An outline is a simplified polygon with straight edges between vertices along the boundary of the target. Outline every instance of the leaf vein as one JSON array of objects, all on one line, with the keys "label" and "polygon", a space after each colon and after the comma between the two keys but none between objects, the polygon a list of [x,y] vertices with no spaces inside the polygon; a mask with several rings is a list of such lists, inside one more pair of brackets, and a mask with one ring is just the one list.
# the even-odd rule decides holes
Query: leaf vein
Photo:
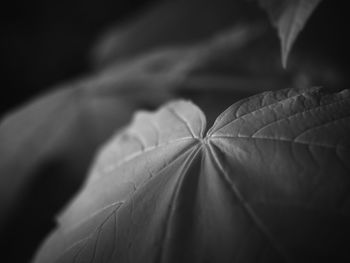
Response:
[{"label": "leaf vein", "polygon": [[322,105],[318,105],[318,106],[307,109],[303,111],[297,112],[291,115],[284,117],[278,119],[268,123],[262,127],[260,128],[251,135],[252,137],[260,131],[265,128],[278,122],[295,117],[296,116],[304,114],[321,108],[339,104],[340,103],[345,101],[350,100],[350,98],[346,98],[346,99],[339,100],[337,101]]},{"label": "leaf vein", "polygon": [[244,210],[258,229],[269,241],[274,248],[282,257],[286,262],[293,262],[285,249],[278,242],[270,231],[256,214],[249,204],[244,198],[236,186],[232,181],[220,162],[216,152],[213,148],[212,144],[209,144],[210,153],[216,165],[220,171],[222,175],[223,180],[229,185],[234,195],[238,200]]},{"label": "leaf vein", "polygon": [[175,203],[178,198],[181,185],[186,172],[190,166],[193,160],[199,151],[200,151],[201,147],[200,146],[196,148],[195,148],[185,161],[182,168],[179,172],[180,173],[180,177],[176,183],[174,192],[171,198],[166,218],[164,230],[162,237],[161,247],[158,254],[155,262],[166,262],[163,260],[164,254],[164,244],[166,241],[170,231],[170,221],[175,211]]},{"label": "leaf vein", "polygon": [[182,138],[173,140],[165,143],[147,147],[142,151],[140,151],[133,153],[121,160],[115,164],[113,164],[104,168],[104,172],[110,172],[118,168],[124,164],[131,161],[136,158],[142,155],[152,151],[156,150],[161,147],[168,146],[169,146],[176,143],[187,140],[192,140],[195,138],[191,137],[184,137]]},{"label": "leaf vein", "polygon": [[225,124],[221,127],[217,129],[216,130],[217,133],[220,129],[221,130],[229,125],[234,123],[239,120],[248,115],[251,115],[255,113],[271,107],[284,102],[288,100],[294,99],[294,98],[305,95],[306,94],[311,91],[305,91],[305,92],[294,95],[287,98],[285,98],[261,107],[255,110],[244,114],[240,116],[239,117],[232,120]]},{"label": "leaf vein", "polygon": [[282,138],[264,137],[260,137],[240,136],[231,136],[226,135],[222,136],[212,136],[211,139],[235,139],[239,140],[241,139],[245,139],[250,140],[248,139],[255,140],[269,140],[282,142],[289,143],[294,143],[309,146],[311,145],[312,146],[328,148],[334,149],[335,148],[343,148],[347,149],[348,147],[341,145],[333,146],[335,145],[323,144],[319,144],[311,142],[310,143],[299,141],[295,141],[291,139]]},{"label": "leaf vein", "polygon": [[298,143],[298,138],[299,138],[303,135],[307,133],[312,131],[313,130],[317,129],[330,124],[332,123],[336,123],[344,120],[350,118],[350,116],[344,116],[344,117],[334,120],[330,120],[326,122],[316,126],[312,127],[311,127],[307,129],[301,133],[296,137],[295,136],[294,141],[297,141]]},{"label": "leaf vein", "polygon": [[189,122],[182,116],[177,112],[176,111],[175,109],[168,107],[167,109],[178,119],[183,123],[184,123],[186,127],[190,133],[193,138],[198,138],[198,136],[196,136]]}]

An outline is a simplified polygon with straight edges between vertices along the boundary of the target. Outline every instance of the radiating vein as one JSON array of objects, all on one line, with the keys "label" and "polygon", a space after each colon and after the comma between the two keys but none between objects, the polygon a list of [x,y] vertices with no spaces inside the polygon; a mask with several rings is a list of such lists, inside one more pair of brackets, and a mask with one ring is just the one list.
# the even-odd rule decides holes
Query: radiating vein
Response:
[{"label": "radiating vein", "polygon": [[176,117],[183,123],[184,123],[186,127],[190,133],[193,138],[198,138],[198,136],[196,136],[191,126],[188,121],[184,118],[177,112],[176,111],[175,109],[168,107],[167,109]]},{"label": "radiating vein", "polygon": [[122,205],[118,206],[114,209],[111,212],[102,222],[102,223],[97,226],[94,230],[90,232],[90,234],[83,238],[75,242],[71,246],[64,250],[62,254],[55,260],[55,262],[59,262],[60,259],[67,253],[75,247],[82,243],[84,243],[83,246],[83,248],[79,250],[79,254],[86,246],[88,241],[91,240],[91,239],[95,233],[101,231],[101,230],[106,223],[117,211],[121,206]]},{"label": "radiating vein", "polygon": [[283,117],[266,124],[261,127],[251,135],[252,137],[260,131],[278,122],[292,118],[296,116],[300,115],[320,109],[330,106],[335,105],[341,103],[345,101],[349,101],[350,99],[350,98],[345,98],[347,99],[343,99],[332,102],[327,104],[319,105],[315,107],[309,108],[303,111],[299,111],[293,114],[286,116],[281,116]]},{"label": "radiating vein", "polygon": [[111,172],[111,171],[116,169],[128,162],[129,162],[142,155],[158,149],[165,146],[169,146],[180,142],[185,140],[194,141],[194,138],[192,137],[182,137],[184,138],[177,139],[161,144],[147,147],[144,149],[140,151],[138,151],[129,155],[115,164],[110,165],[106,167],[104,167],[104,171],[107,172]]},{"label": "radiating vein", "polygon": [[192,153],[188,156],[184,163],[182,167],[178,172],[180,174],[180,178],[177,181],[175,186],[174,187],[174,192],[171,198],[167,214],[165,221],[165,225],[162,237],[161,247],[155,261],[157,263],[166,263],[164,260],[164,251],[167,239],[169,235],[170,229],[170,220],[175,217],[173,215],[175,211],[175,203],[180,193],[180,189],[185,176],[192,162],[198,153],[201,149],[201,148],[200,144],[198,147],[194,149]]},{"label": "radiating vein", "polygon": [[115,205],[117,210],[123,203],[123,201],[118,201],[107,205],[99,209],[90,215],[84,218],[80,221],[78,222],[74,225],[68,229],[64,231],[68,233],[75,229],[79,227],[85,223],[89,220],[101,213],[105,210]]},{"label": "radiating vein", "polygon": [[[83,247],[84,247],[85,247],[87,243],[93,236],[96,232],[97,231],[101,231],[104,225],[112,215],[116,214],[118,210],[122,207],[127,200],[123,200],[123,201],[116,202],[112,204],[105,206],[105,208],[111,207],[113,205],[117,204],[121,204],[113,210],[103,221],[103,222],[96,227],[95,230],[91,231],[89,235],[86,237],[79,240],[65,250],[58,258],[59,259],[69,251],[80,244],[84,242]],[[180,158],[191,150],[193,151],[193,146],[192,144],[189,148],[179,154],[168,164],[159,171],[156,173],[159,174],[165,169],[173,165]],[[87,218],[87,219],[82,222],[80,222],[76,225],[74,229],[76,229],[77,228],[90,219],[94,216],[96,216],[104,210],[102,209],[101,208],[98,212],[94,213]],[[190,165],[192,158],[191,160],[191,157],[190,160],[187,159],[186,167]],[[127,199],[133,198],[132,197],[132,196],[128,196]],[[199,148],[195,148],[198,150],[194,152],[197,153]],[[140,187],[136,189],[137,191],[141,188]],[[84,249],[85,248],[79,249],[81,250],[80,251]],[[190,155],[190,157],[193,156],[194,155]],[[136,190],[135,192],[132,194],[135,194]],[[73,232],[73,228],[71,228],[72,230]]]},{"label": "radiating vein", "polygon": [[[253,111],[248,112],[234,119],[220,127],[214,130],[217,132],[220,130],[221,130],[229,125],[234,123],[239,120],[248,115],[252,115],[256,112],[262,111],[263,110],[267,108],[269,108],[278,104],[280,104],[288,100],[290,100],[300,96],[302,96],[310,92],[311,91],[305,91],[305,92],[294,95],[277,101],[261,107]],[[224,117],[223,115],[222,117]],[[213,130],[212,132],[214,132]]]},{"label": "radiating vein", "polygon": [[334,123],[345,120],[345,119],[349,119],[350,118],[350,114],[349,116],[347,116],[333,120],[330,120],[326,122],[316,126],[311,127],[307,129],[300,134],[296,137],[294,138],[294,142],[295,141],[300,137],[305,134],[311,131],[322,127],[328,125],[332,123]]},{"label": "radiating vein", "polygon": [[223,167],[211,143],[209,143],[209,147],[211,155],[217,167],[220,171],[223,176],[224,181],[229,185],[234,195],[238,199],[240,206],[241,204],[244,210],[255,225],[266,237],[269,241],[275,250],[281,255],[285,262],[289,262],[292,263],[293,261],[287,252],[274,237],[268,228],[264,224],[256,214],[249,204],[244,198],[236,186],[231,180],[229,176]]},{"label": "radiating vein", "polygon": [[340,148],[348,149],[350,148],[343,145],[339,145],[319,144],[313,142],[309,142],[295,141],[291,139],[284,138],[264,137],[260,137],[240,136],[232,136],[226,135],[220,136],[222,135],[218,136],[214,136],[210,137],[211,140],[220,139],[239,140],[262,140],[279,142],[292,143],[308,146],[313,146],[327,148],[333,149]]}]

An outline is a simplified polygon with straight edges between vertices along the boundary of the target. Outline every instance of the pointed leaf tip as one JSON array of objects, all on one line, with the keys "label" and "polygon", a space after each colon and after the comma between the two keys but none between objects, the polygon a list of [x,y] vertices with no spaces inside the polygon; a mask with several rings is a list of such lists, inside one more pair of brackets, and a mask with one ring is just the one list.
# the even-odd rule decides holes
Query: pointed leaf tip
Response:
[{"label": "pointed leaf tip", "polygon": [[286,68],[289,54],[294,43],[298,35],[305,25],[307,21],[315,9],[322,0],[260,0],[260,5],[265,9],[268,14],[272,24],[278,31],[278,35],[280,39],[281,43],[282,62],[283,68]]}]

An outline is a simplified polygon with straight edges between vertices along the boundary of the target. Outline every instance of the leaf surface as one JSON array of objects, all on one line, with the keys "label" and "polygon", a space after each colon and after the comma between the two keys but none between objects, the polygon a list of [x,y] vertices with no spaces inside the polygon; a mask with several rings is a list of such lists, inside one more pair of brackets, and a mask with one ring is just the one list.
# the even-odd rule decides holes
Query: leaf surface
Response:
[{"label": "leaf surface", "polygon": [[166,105],[154,113],[138,113],[130,126],[118,134],[105,146],[96,163],[85,186],[59,218],[59,226],[45,242],[36,257],[35,262],[248,262],[316,262],[322,259],[343,259],[347,257],[350,228],[348,223],[350,214],[349,198],[350,124],[350,94],[348,90],[328,95],[318,88],[305,90],[290,89],[264,93],[236,102],[219,116],[212,128],[205,132],[206,121],[202,112],[190,102],[178,101]]},{"label": "leaf surface", "polygon": [[273,25],[277,28],[279,37],[281,42],[282,58],[282,63],[284,67],[286,67],[288,56],[295,41],[298,35],[305,25],[310,16],[321,0],[260,0],[260,4],[267,12]]},{"label": "leaf surface", "polygon": [[[204,41],[187,46],[175,47],[140,55],[79,80],[59,87],[47,94],[39,97],[7,115],[0,123],[0,222],[1,245],[6,246],[5,251],[24,248],[31,254],[33,249],[27,245],[35,246],[51,227],[53,216],[81,185],[97,149],[118,129],[127,123],[136,109],[147,107],[153,108],[175,96],[174,92],[186,83],[194,82],[189,80],[192,72],[211,63],[214,59],[219,60],[223,53],[234,50],[252,40],[250,27],[239,27],[226,31]],[[12,261],[23,261],[23,259],[15,260],[9,252]],[[15,256],[24,257],[25,252]],[[224,85],[214,85],[225,89]],[[235,94],[233,89],[230,101]],[[183,90],[188,89],[185,84]]]},{"label": "leaf surface", "polygon": [[[247,25],[239,25],[228,29],[204,40],[188,45],[170,47],[130,58],[76,81],[56,87],[56,89],[33,100],[5,116],[0,123],[0,225],[1,244],[5,251],[22,250],[32,253],[40,240],[53,226],[53,216],[81,185],[96,151],[111,135],[115,130],[120,128],[129,121],[134,111],[141,108],[153,108],[168,100],[177,96],[193,97],[199,105],[208,111],[207,117],[211,122],[225,108],[240,97],[271,87],[270,76],[261,81],[243,76],[230,76],[231,71],[225,70],[232,64],[241,64],[236,60],[231,60],[240,48],[251,42],[260,36],[261,31]],[[9,252],[10,261],[26,261],[27,253],[17,253],[18,260]],[[220,75],[221,70],[226,73],[226,78]],[[220,99],[220,107],[216,104]],[[254,86],[254,83],[264,84]]]},{"label": "leaf surface", "polygon": [[[189,80],[192,72],[211,63],[213,59],[219,59],[222,54],[239,48],[256,37],[251,27],[237,27],[221,33],[202,42],[187,46],[170,48],[141,55],[110,67],[102,71],[72,83],[58,87],[50,93],[39,97],[7,115],[0,123],[0,170],[1,174],[0,195],[0,232],[11,216],[17,205],[38,181],[42,169],[49,173],[45,167],[58,164],[66,169],[55,177],[62,177],[59,182],[76,185],[80,183],[96,150],[114,131],[127,123],[135,110],[144,107],[155,107],[173,97],[175,90],[179,89],[183,83],[194,83]],[[225,88],[223,84],[215,86]],[[56,192],[49,191],[48,196]]]}]

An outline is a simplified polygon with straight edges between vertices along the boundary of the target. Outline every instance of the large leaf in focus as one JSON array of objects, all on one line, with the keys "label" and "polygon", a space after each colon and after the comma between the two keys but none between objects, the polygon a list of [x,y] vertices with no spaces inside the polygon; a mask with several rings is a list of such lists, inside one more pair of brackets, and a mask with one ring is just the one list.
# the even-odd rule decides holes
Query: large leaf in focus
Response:
[{"label": "large leaf in focus", "polygon": [[262,6],[268,13],[273,25],[277,28],[279,37],[281,41],[282,57],[282,63],[284,67],[286,67],[288,56],[293,45],[298,35],[305,25],[308,19],[316,7],[322,0],[259,0]]},{"label": "large leaf in focus", "polygon": [[[115,130],[127,123],[135,110],[145,105],[154,107],[167,100],[159,91],[155,92],[151,90],[141,97],[135,90],[135,96],[121,91],[114,94],[94,92],[86,88],[80,88],[73,85],[73,88],[60,89],[40,98],[7,116],[0,124],[0,227],[1,245],[3,249],[2,260],[6,262],[7,254],[10,258],[8,262],[26,262],[24,258],[29,257],[40,241],[53,226],[53,216],[67,201],[83,182],[96,150]],[[13,253],[18,249],[21,253]]]},{"label": "large leaf in focus", "polygon": [[[181,87],[185,90],[195,82],[191,77],[193,72],[211,64],[229,52],[234,52],[256,37],[255,31],[249,27],[237,27],[219,34],[212,38],[192,45],[170,48],[138,56],[112,66],[98,73],[57,89],[49,94],[40,97],[6,116],[0,124],[0,227],[1,245],[13,261],[26,261],[22,258],[32,252],[33,248],[52,226],[52,218],[57,211],[78,188],[83,180],[97,148],[117,129],[127,123],[135,110],[144,107],[153,108],[174,96],[175,91]],[[236,96],[235,89],[229,89],[233,92],[227,97],[231,102]],[[211,95],[211,103],[220,110],[215,101]],[[13,250],[21,250],[22,253],[13,254]],[[226,89],[222,83],[215,87]],[[205,72],[211,71],[210,66]],[[226,104],[221,101],[221,107]]]},{"label": "large leaf in focus", "polygon": [[263,93],[237,102],[220,115],[211,129],[206,133],[206,120],[202,111],[190,102],[180,101],[167,104],[155,113],[140,112],[136,115],[131,125],[107,144],[98,159],[84,188],[59,218],[59,226],[45,242],[36,257],[35,262],[255,262],[345,262],[349,261],[350,227],[349,221],[350,213],[349,199],[350,181],[350,94],[348,90],[333,94],[326,94],[319,88],[304,90],[291,89]]},{"label": "large leaf in focus", "polygon": [[[57,89],[46,95],[40,97],[6,116],[0,124],[0,170],[1,174],[0,195],[0,230],[3,226],[2,221],[8,218],[11,211],[24,195],[25,189],[36,183],[36,174],[48,165],[59,163],[63,167],[73,167],[72,172],[66,171],[61,175],[72,182],[81,180],[78,174],[84,174],[83,170],[87,168],[96,148],[116,129],[127,123],[135,110],[144,107],[155,107],[173,96],[172,94],[186,83],[190,86],[193,81],[190,77],[194,71],[204,68],[215,60],[220,60],[222,56],[228,52],[235,51],[256,37],[255,30],[249,27],[239,27],[221,33],[214,37],[192,45],[170,48],[141,55],[110,67],[98,73]],[[81,165],[80,172],[74,170]],[[76,173],[77,178],[68,177]]]}]

